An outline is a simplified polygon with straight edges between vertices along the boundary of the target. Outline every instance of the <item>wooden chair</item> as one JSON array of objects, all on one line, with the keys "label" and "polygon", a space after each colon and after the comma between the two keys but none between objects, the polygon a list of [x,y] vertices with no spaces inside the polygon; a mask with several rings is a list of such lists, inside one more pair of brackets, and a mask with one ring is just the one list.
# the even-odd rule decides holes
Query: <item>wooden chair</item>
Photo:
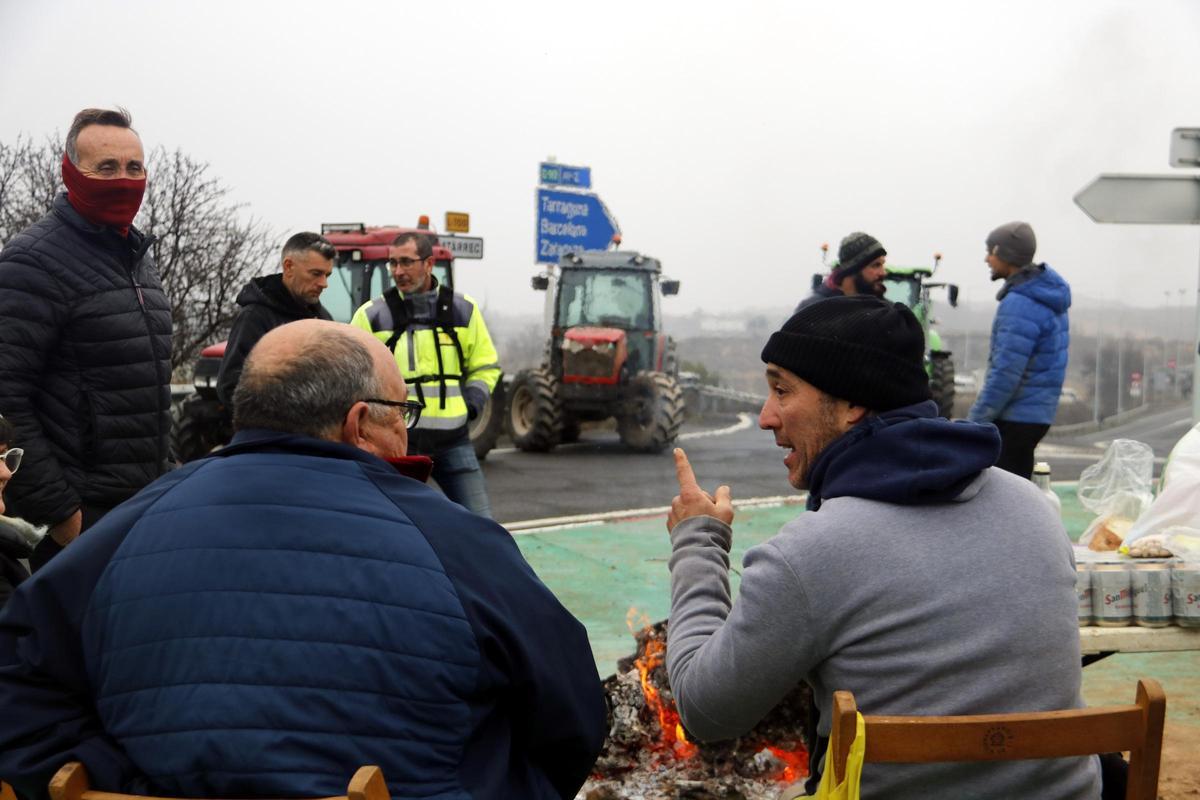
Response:
[{"label": "wooden chair", "polygon": [[[70,762],[62,767],[53,777],[49,785],[49,792],[52,800],[165,800],[167,799],[91,790],[86,769],[82,763]],[[321,800],[391,800],[381,769],[376,766],[363,766],[358,769],[350,780],[346,794]]]},{"label": "wooden chair", "polygon": [[[1159,682],[1146,678],[1138,681],[1135,705],[1040,712],[969,716],[864,716],[866,737],[864,762],[929,763],[1055,758],[1124,751],[1130,752],[1126,800],[1156,800],[1166,700]],[[856,733],[856,703],[850,691],[834,692],[832,727],[829,748],[836,779],[842,780],[850,747]]]},{"label": "wooden chair", "polygon": [[15,792],[13,790],[7,783],[0,782],[0,800],[16,800]]}]

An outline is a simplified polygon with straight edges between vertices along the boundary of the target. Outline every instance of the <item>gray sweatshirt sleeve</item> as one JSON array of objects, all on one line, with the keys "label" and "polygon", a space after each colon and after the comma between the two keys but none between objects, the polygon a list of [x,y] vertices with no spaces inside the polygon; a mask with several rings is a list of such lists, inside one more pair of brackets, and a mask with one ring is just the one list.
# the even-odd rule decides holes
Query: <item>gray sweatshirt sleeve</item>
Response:
[{"label": "gray sweatshirt sleeve", "polygon": [[668,630],[667,671],[681,718],[688,732],[703,742],[737,737],[747,732],[774,707],[823,656],[807,599],[799,580],[776,546],[769,541],[746,552],[738,601],[732,605],[728,574],[732,528],[711,517],[695,517],[680,522],[671,533],[671,610]]}]

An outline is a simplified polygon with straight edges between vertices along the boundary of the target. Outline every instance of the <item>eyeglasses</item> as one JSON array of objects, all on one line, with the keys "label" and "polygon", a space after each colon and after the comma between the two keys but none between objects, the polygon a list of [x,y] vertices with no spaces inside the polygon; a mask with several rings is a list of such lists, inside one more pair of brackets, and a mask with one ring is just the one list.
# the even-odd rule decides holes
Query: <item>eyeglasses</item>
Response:
[{"label": "eyeglasses", "polygon": [[365,398],[362,402],[378,404],[403,409],[402,413],[406,428],[411,429],[416,425],[420,418],[421,413],[424,407],[423,403],[419,401],[397,401],[373,398]]},{"label": "eyeglasses", "polygon": [[14,474],[17,472],[22,460],[24,452],[22,448],[11,448],[0,455],[0,459],[2,459],[9,472]]},{"label": "eyeglasses", "polygon": [[394,267],[399,266],[403,268],[409,268],[415,265],[420,264],[428,259],[418,258],[400,257],[398,258],[389,258],[387,262],[390,267]]}]

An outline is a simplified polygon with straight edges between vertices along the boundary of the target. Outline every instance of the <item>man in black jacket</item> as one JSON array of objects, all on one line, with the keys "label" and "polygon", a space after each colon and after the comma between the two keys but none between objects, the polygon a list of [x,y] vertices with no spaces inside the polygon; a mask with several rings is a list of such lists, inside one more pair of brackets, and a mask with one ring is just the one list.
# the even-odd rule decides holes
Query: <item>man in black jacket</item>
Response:
[{"label": "man in black jacket", "polygon": [[887,252],[879,241],[872,236],[863,232],[853,232],[845,237],[840,243],[837,262],[823,283],[816,287],[811,295],[800,302],[794,313],[814,303],[831,297],[861,295],[884,297],[886,287],[883,282],[887,274],[885,266]]},{"label": "man in black jacket", "polygon": [[150,250],[153,240],[131,225],[141,203],[147,180],[143,147],[125,110],[85,109],[76,115],[67,136],[61,168],[65,189],[44,217],[11,239],[0,253],[0,412],[14,424],[14,437],[29,454],[7,488],[7,501],[13,515],[51,527],[30,560],[35,570],[107,512],[163,473],[168,463],[172,317]]},{"label": "man in black jacket", "polygon": [[332,272],[336,251],[333,245],[321,235],[310,232],[300,232],[288,239],[282,250],[282,272],[252,279],[238,295],[237,302],[241,307],[228,339],[218,378],[218,396],[226,408],[232,408],[232,399],[247,355],[262,336],[273,328],[298,320],[312,318],[331,320],[331,315],[318,301]]}]

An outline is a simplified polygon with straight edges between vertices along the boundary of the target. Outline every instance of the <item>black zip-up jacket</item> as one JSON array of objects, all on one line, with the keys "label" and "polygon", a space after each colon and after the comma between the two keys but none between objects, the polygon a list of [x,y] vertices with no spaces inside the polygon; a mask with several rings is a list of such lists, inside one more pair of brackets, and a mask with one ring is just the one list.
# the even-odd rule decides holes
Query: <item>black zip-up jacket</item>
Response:
[{"label": "black zip-up jacket", "polygon": [[218,376],[218,397],[227,407],[232,408],[233,393],[237,385],[247,355],[261,337],[274,328],[294,321],[312,318],[332,320],[331,314],[318,302],[312,305],[301,305],[283,284],[281,272],[252,279],[243,288],[236,299],[237,304],[242,307],[232,326]]},{"label": "black zip-up jacket", "polygon": [[125,238],[111,227],[93,224],[81,216],[61,193],[46,216],[11,239],[0,253],[0,412],[14,424],[14,438],[27,452],[21,468],[6,487],[5,498],[11,513],[38,524],[57,524],[84,504],[111,509],[167,470],[170,399],[172,313],[149,250],[153,240],[132,227]]}]

